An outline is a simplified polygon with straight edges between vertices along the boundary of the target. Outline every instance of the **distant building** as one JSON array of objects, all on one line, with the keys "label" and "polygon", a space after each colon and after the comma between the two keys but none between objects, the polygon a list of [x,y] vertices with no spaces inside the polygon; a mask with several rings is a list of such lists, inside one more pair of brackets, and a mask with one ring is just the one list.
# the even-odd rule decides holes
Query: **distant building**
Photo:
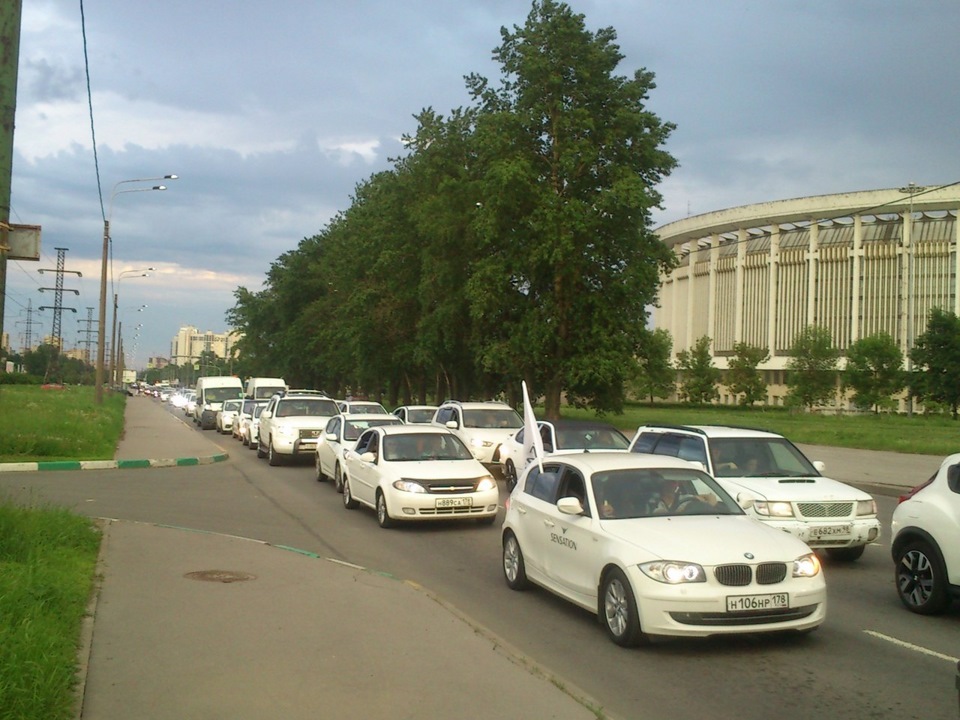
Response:
[{"label": "distant building", "polygon": [[155,356],[153,357],[149,357],[147,361],[147,369],[162,369],[170,364],[170,360],[163,357]]},{"label": "distant building", "polygon": [[8,332],[3,332],[0,338],[0,350],[8,352],[12,352],[12,349],[10,345],[10,336]]},{"label": "distant building", "polygon": [[216,333],[211,331],[201,332],[194,326],[183,326],[172,340],[171,347],[170,362],[179,365],[197,361],[203,352],[213,352],[217,357],[227,359],[230,355],[230,351],[237,336],[234,332]]}]

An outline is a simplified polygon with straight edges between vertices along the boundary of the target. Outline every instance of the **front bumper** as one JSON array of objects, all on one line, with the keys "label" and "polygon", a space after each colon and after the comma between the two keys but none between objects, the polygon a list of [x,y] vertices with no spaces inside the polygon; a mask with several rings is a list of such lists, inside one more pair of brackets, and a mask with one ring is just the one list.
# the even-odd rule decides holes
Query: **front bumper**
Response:
[{"label": "front bumper", "polygon": [[469,518],[481,518],[495,516],[498,510],[499,492],[497,488],[480,492],[450,494],[424,493],[412,493],[391,489],[386,498],[392,518],[397,520],[426,521],[455,520]]},{"label": "front bumper", "polygon": [[878,539],[881,533],[880,521],[875,518],[854,519],[844,518],[813,522],[793,519],[769,519],[765,517],[754,515],[755,519],[773,527],[784,531],[802,540],[811,548],[839,548],[865,545]]}]

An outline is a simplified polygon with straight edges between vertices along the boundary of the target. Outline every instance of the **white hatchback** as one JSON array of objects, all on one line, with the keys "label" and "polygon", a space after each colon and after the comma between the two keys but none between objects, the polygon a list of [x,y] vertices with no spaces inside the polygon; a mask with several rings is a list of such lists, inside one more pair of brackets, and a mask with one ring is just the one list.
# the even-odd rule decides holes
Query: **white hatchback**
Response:
[{"label": "white hatchback", "polygon": [[662,456],[602,452],[549,458],[528,467],[510,496],[502,532],[502,566],[508,587],[521,591],[530,581],[598,615],[610,638],[619,645],[632,646],[652,636],[704,636],[788,631],[809,632],[823,624],[826,612],[826,585],[817,556],[799,539],[751,519],[713,478],[686,461]]}]

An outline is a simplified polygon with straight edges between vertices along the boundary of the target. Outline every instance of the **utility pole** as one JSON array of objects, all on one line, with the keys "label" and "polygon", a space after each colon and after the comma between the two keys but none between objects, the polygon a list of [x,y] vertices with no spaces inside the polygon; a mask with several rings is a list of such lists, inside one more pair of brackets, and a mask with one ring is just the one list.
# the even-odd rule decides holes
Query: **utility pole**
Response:
[{"label": "utility pole", "polygon": [[78,330],[78,335],[84,335],[85,339],[78,342],[78,345],[84,346],[83,361],[89,365],[91,364],[91,346],[95,341],[90,337],[97,332],[91,328],[96,322],[93,318],[93,307],[88,306],[86,320],[78,320],[78,325],[86,325],[85,329]]},{"label": "utility pole", "polygon": [[10,249],[9,232],[10,206],[18,68],[22,0],[6,0],[0,3],[0,336],[2,336],[5,305],[7,257]]},{"label": "utility pole", "polygon": [[[76,308],[65,308],[62,304],[62,296],[64,291],[63,282],[63,274],[72,273],[82,277],[82,273],[78,271],[69,271],[64,269],[66,248],[56,248],[58,254],[57,258],[56,279],[55,288],[39,288],[40,292],[51,290],[55,290],[55,300],[53,306],[40,306],[39,310],[54,309],[54,314],[52,330],[52,337],[58,352],[63,353],[61,330],[61,318],[62,310],[66,309],[76,313]],[[38,269],[39,274],[50,271],[50,269]],[[79,291],[72,289],[65,290],[79,295]]]}]

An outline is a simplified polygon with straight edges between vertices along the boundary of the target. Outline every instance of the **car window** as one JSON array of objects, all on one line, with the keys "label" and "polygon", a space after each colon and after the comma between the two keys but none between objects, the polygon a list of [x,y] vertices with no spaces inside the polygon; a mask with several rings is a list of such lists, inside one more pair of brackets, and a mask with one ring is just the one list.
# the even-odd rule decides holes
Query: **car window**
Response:
[{"label": "car window", "polygon": [[463,410],[463,426],[473,428],[520,428],[523,423],[518,413],[511,408],[500,409],[496,408],[488,409],[479,409]]},{"label": "car window", "polygon": [[574,469],[567,467],[560,480],[557,499],[567,497],[576,497],[584,508],[584,515],[590,516],[587,498],[586,488],[586,484],[582,475]]},{"label": "car window", "polygon": [[542,473],[538,467],[534,466],[527,475],[524,492],[532,496],[552,504],[555,502],[559,481],[559,466],[545,466]]},{"label": "car window", "polygon": [[419,424],[422,423],[429,423],[432,419],[435,411],[431,409],[407,409],[407,422]]},{"label": "car window", "polygon": [[637,437],[631,452],[640,453],[652,453],[655,446],[660,436],[660,433],[648,432],[643,432]]}]

